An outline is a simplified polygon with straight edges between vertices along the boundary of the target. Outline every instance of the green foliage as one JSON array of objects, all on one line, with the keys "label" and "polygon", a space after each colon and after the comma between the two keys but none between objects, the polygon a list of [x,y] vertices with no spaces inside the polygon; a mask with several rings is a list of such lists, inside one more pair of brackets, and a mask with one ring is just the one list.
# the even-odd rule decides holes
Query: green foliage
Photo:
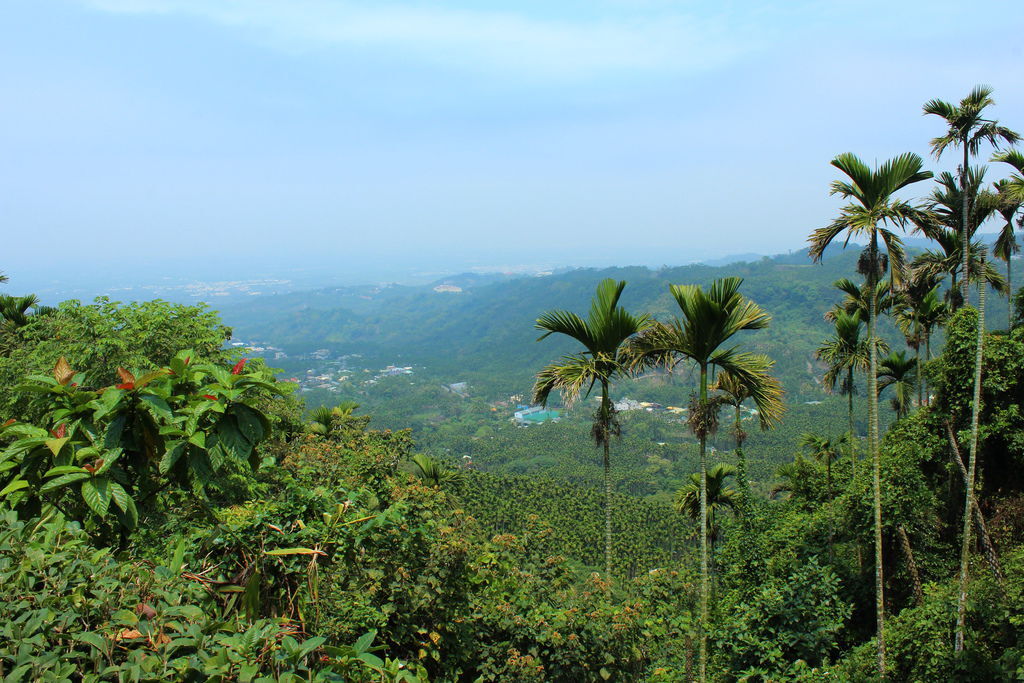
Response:
[{"label": "green foliage", "polygon": [[138,525],[139,505],[153,504],[155,495],[173,485],[203,496],[225,470],[259,466],[257,447],[271,428],[263,413],[249,404],[258,394],[276,394],[276,388],[265,371],[245,372],[242,360],[231,370],[212,364],[192,363],[192,350],[178,353],[167,367],[138,376],[118,367],[121,383],[95,390],[81,387],[85,375],[75,372],[62,356],[49,375],[30,376],[24,390],[34,392],[44,427],[12,421],[0,428],[0,440],[9,442],[0,454],[0,497],[24,515],[38,514],[46,506],[52,506],[97,532],[111,518],[128,530]]},{"label": "green foliage", "polygon": [[374,652],[372,631],[350,645],[331,645],[322,637],[303,638],[287,621],[271,619],[248,620],[238,614],[224,617],[211,608],[206,591],[198,584],[184,579],[177,568],[114,560],[108,550],[94,548],[78,526],[54,518],[21,522],[9,511],[0,520],[0,664],[8,681],[115,680],[156,681],[405,681],[411,683],[420,679],[398,661],[381,659]]},{"label": "green foliage", "polygon": [[[597,489],[543,476],[499,475],[469,470],[456,493],[459,502],[489,534],[518,535],[537,525],[548,527],[548,532],[532,541],[534,547],[549,555],[559,555],[588,567],[602,566],[603,496]],[[649,502],[622,494],[612,494],[613,572],[616,577],[631,578],[654,569],[677,566],[679,559],[689,552],[694,526],[673,512],[666,502]]]},{"label": "green foliage", "polygon": [[11,417],[22,419],[35,417],[25,413],[30,396],[16,389],[26,375],[47,373],[61,357],[71,358],[84,373],[83,385],[100,387],[114,377],[118,367],[139,369],[144,372],[167,366],[180,349],[192,349],[195,353],[194,361],[226,363],[230,355],[221,348],[231,333],[205,305],[188,306],[160,301],[123,304],[100,297],[91,305],[72,300],[63,302],[47,315],[31,315],[26,324],[7,331],[0,327],[0,385],[6,388],[0,396],[0,416],[5,420]]},{"label": "green foliage", "polygon": [[820,667],[839,651],[839,636],[851,611],[851,606],[840,597],[840,581],[833,571],[812,559],[789,567],[787,571],[764,576],[758,584],[747,591],[735,591],[726,596],[720,608],[728,617],[713,636],[718,660],[717,665],[727,677],[749,680],[784,680],[796,677],[806,667]]}]

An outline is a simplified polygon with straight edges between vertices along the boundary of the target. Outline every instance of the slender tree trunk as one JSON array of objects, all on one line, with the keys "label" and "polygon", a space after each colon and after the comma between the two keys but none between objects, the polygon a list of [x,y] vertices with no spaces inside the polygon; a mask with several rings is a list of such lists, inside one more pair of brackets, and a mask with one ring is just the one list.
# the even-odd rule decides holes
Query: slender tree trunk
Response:
[{"label": "slender tree trunk", "polygon": [[918,366],[918,370],[916,370],[916,375],[918,375],[918,408],[921,408],[925,403],[925,398],[924,385],[922,384],[921,369],[921,337],[919,332],[918,341],[918,345],[913,347],[913,358]]},{"label": "slender tree trunk", "polygon": [[603,463],[603,469],[605,493],[605,568],[607,580],[611,583],[612,579],[612,493],[610,469],[610,417],[608,387],[607,383],[602,383],[602,407]]},{"label": "slender tree trunk", "polygon": [[911,547],[909,537],[903,525],[902,524],[897,527],[897,531],[901,546],[907,561],[908,569],[911,575],[912,583],[916,602],[919,606],[923,604],[924,600],[921,580]]},{"label": "slender tree trunk", "polygon": [[[973,510],[977,529],[985,557],[1001,589],[1005,592],[1005,578],[994,545],[988,532],[984,517],[975,498]],[[945,423],[951,450],[951,457],[960,470],[965,486],[968,479],[968,473],[963,461],[957,439],[951,424],[947,419]]]},{"label": "slender tree trunk", "polygon": [[831,475],[831,462],[832,458],[831,454],[827,454],[825,462],[826,464],[826,488],[828,497],[831,501],[832,496]]},{"label": "slender tree trunk", "polygon": [[[969,561],[970,557],[973,508],[975,504],[974,493],[978,445],[978,433],[981,396],[981,376],[983,357],[984,327],[986,288],[985,282],[979,281],[979,301],[973,401],[972,408],[971,441],[967,468],[966,495],[962,540],[957,623],[954,647],[957,652],[964,650],[966,606],[968,586]],[[984,269],[984,252],[982,254],[980,267]]]},{"label": "slender tree trunk", "polygon": [[854,428],[854,418],[853,397],[854,387],[853,383],[854,379],[853,369],[851,366],[848,370],[848,410],[849,432],[849,438],[848,447],[850,452],[851,466],[851,477],[855,479],[856,473],[856,452]]},{"label": "slender tree trunk", "polygon": [[[879,678],[885,680],[886,674],[884,627],[884,584],[881,512],[881,485],[879,441],[877,370],[876,309],[876,297],[870,296],[869,301],[868,339],[869,343],[869,367],[868,378],[869,422],[868,437],[873,469],[873,500],[875,557],[877,650],[877,659]],[[878,256],[877,233],[873,232],[870,245],[869,291],[873,292],[876,285]]]},{"label": "slender tree trunk", "polygon": [[737,477],[740,493],[740,512],[746,523],[749,500],[749,488],[746,475],[746,460],[742,445],[743,441],[742,436],[741,416],[740,403],[735,406],[735,431],[737,466]]},{"label": "slender tree trunk", "polygon": [[[928,330],[925,335],[926,356],[925,357],[926,363],[930,361],[930,337],[932,331]],[[930,389],[926,383],[925,387],[926,397],[927,404],[930,405]]]},{"label": "slender tree trunk", "polygon": [[1013,305],[1012,274],[1012,269],[1011,265],[1013,254],[1012,247],[1012,243],[1007,254],[1007,287],[1008,317],[1008,323],[1007,332],[1009,333],[1013,328],[1014,309]]},{"label": "slender tree trunk", "polygon": [[968,174],[969,154],[968,141],[966,137],[962,140],[963,148],[963,164],[961,174],[962,212],[962,237],[963,261],[962,265],[963,271],[963,280],[961,284],[962,291],[963,305],[967,305],[969,290],[969,249],[970,245],[969,204],[967,181]]},{"label": "slender tree trunk", "polygon": [[[701,555],[701,572],[699,646],[699,672],[702,683],[707,680],[707,639],[706,635],[709,616],[708,606],[709,602],[710,577],[709,568],[707,484],[706,432],[703,428],[699,437],[700,443],[700,533]],[[700,371],[700,392],[699,399],[702,412],[707,406],[707,365],[702,363]]]}]

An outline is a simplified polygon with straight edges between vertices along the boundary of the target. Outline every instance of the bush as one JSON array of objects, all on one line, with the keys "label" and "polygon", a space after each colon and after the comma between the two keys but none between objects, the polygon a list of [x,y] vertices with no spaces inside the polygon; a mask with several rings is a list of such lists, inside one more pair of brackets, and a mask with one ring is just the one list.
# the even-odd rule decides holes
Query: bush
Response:
[{"label": "bush", "polygon": [[113,560],[109,550],[91,548],[79,525],[56,518],[23,522],[7,511],[0,520],[0,671],[6,681],[111,680],[160,681],[345,681],[420,680],[399,662],[379,659],[372,651],[373,633],[367,634],[351,646],[333,646],[323,637],[304,638],[287,619],[246,620],[239,615],[222,615],[198,583],[186,580],[179,574],[182,554],[178,551],[168,567]]}]

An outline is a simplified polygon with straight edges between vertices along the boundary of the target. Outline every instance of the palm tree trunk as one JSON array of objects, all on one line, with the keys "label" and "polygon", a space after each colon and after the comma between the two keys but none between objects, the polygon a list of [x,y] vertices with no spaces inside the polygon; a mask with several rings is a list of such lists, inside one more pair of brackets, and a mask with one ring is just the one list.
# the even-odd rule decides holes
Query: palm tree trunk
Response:
[{"label": "palm tree trunk", "polygon": [[[983,514],[975,498],[973,509],[977,530],[984,554],[1001,590],[1005,593],[1005,578],[993,543],[987,529]],[[965,485],[968,479],[968,473],[961,456],[959,445],[951,424],[947,419],[945,423],[951,450],[951,457],[959,468]]]},{"label": "palm tree trunk", "polygon": [[[708,608],[710,583],[708,537],[707,472],[706,444],[707,438],[706,431],[702,429],[699,436],[700,444],[700,534],[701,556],[701,572],[699,644],[699,674],[701,683],[707,680],[707,640],[706,636],[709,616]],[[700,375],[700,410],[705,410],[707,406],[707,365],[702,363]]]},{"label": "palm tree trunk", "polygon": [[[966,495],[962,541],[957,624],[954,648],[958,652],[964,649],[964,635],[971,540],[973,509],[975,504],[974,495],[978,442],[978,433],[981,392],[981,375],[983,354],[986,282],[979,281],[979,302],[975,364],[974,389],[972,409],[971,440],[967,470]],[[982,253],[980,267],[984,269],[984,253]]]},{"label": "palm tree trunk", "polygon": [[[884,578],[882,548],[881,497],[878,409],[876,320],[876,296],[869,296],[869,327],[868,331],[869,351],[868,393],[869,407],[868,416],[869,422],[868,437],[873,469],[873,502],[875,553],[877,655],[879,678],[885,680],[884,599]],[[873,292],[876,285],[878,256],[877,233],[873,232],[870,247],[869,291]]]},{"label": "palm tree trunk", "polygon": [[737,479],[740,491],[740,512],[745,524],[748,515],[749,489],[746,474],[746,464],[745,455],[742,447],[741,416],[740,404],[735,405],[735,432],[737,464]]},{"label": "palm tree trunk", "polygon": [[908,569],[911,575],[912,583],[916,602],[919,606],[923,604],[924,599],[921,580],[911,547],[909,537],[903,525],[902,524],[897,527],[898,536],[905,556],[907,561]]},{"label": "palm tree trunk", "polygon": [[602,398],[601,411],[603,446],[603,469],[605,493],[605,567],[607,580],[611,583],[612,579],[612,523],[611,518],[612,494],[610,470],[610,417],[608,387],[607,382],[602,382]]},{"label": "palm tree trunk", "polygon": [[853,383],[854,379],[853,369],[852,365],[848,370],[848,410],[849,432],[849,439],[848,446],[850,450],[851,466],[851,476],[853,479],[856,475],[856,454],[855,445],[853,395],[854,389]]},{"label": "palm tree trunk", "polygon": [[1014,311],[1012,297],[1013,299],[1012,281],[1011,277],[1012,273],[1012,269],[1011,265],[1013,254],[1012,249],[1007,252],[1007,291],[1008,313],[1008,323],[1007,332],[1009,333],[1013,328],[1013,321]]},{"label": "palm tree trunk", "polygon": [[970,245],[969,216],[969,202],[967,186],[967,180],[969,157],[968,141],[966,137],[962,140],[963,148],[963,164],[961,174],[962,212],[962,232],[963,280],[961,284],[963,305],[968,304],[969,284],[969,249]]},{"label": "palm tree trunk", "polygon": [[[930,328],[925,335],[925,342],[926,352],[925,359],[926,363],[930,361]],[[930,406],[930,389],[926,383],[925,388],[927,403]]]},{"label": "palm tree trunk", "polygon": [[918,344],[913,349],[913,358],[918,366],[918,371],[916,371],[916,375],[918,375],[918,408],[921,408],[925,403],[925,398],[924,385],[922,384],[921,369],[921,338],[919,335],[918,340]]}]

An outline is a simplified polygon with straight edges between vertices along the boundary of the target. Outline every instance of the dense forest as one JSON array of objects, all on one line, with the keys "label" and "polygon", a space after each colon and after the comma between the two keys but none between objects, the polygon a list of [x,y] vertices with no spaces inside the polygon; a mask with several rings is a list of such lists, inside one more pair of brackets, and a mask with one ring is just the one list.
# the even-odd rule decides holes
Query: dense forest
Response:
[{"label": "dense forest", "polygon": [[[1024,226],[1024,162],[1016,133],[990,119],[991,91],[980,86],[959,102],[930,101],[923,110],[935,119],[934,155],[962,155],[958,172],[933,174],[914,153],[871,166],[850,153],[835,157],[832,192],[845,200],[831,224],[810,229],[808,250],[750,264],[574,271],[533,278],[466,278],[452,296],[425,288],[355,288],[257,300],[222,317],[203,305],[66,301],[48,308],[29,295],[0,294],[0,675],[7,681],[361,681],[1024,680],[1024,290],[1012,287],[1016,232]],[[360,363],[410,363],[415,374],[340,383],[336,392],[303,392],[287,377],[302,366],[230,345],[233,337],[268,340],[300,353],[359,354]],[[509,419],[510,398],[563,409],[561,421],[517,428]],[[989,153],[1010,178],[987,184],[982,160]],[[617,401],[627,394],[660,410],[632,410]],[[980,238],[983,225],[999,231],[995,242]],[[907,249],[905,234],[924,241]]]}]

